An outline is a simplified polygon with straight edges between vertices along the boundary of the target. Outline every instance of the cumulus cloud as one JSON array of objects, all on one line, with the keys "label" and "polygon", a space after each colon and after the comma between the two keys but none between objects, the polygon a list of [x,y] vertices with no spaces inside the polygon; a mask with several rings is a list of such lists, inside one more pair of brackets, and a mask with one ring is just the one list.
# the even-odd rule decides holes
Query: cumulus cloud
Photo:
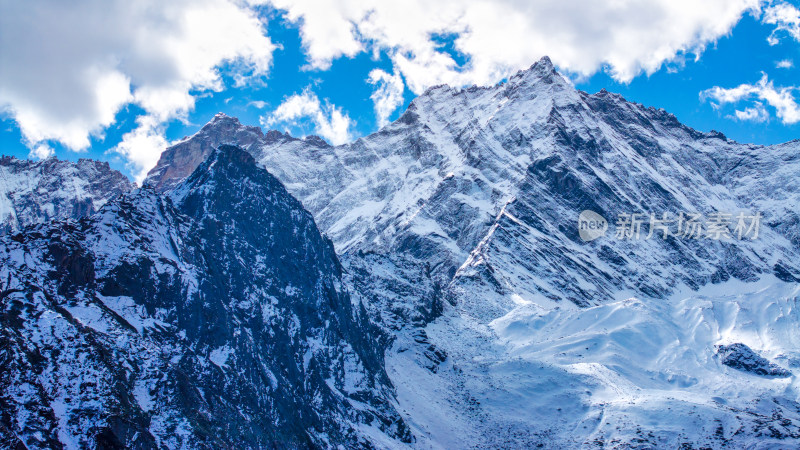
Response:
[{"label": "cumulus cloud", "polygon": [[[334,58],[352,56],[363,51],[386,51],[412,91],[417,93],[434,84],[492,84],[548,54],[560,68],[587,76],[604,67],[618,80],[626,82],[641,72],[652,73],[665,63],[690,54],[699,55],[709,43],[728,33],[745,13],[759,10],[760,0],[656,0],[647,2],[560,0],[408,0],[401,2],[370,0],[250,0],[255,3],[269,3],[286,12],[286,17],[298,23],[311,67],[326,68]],[[434,36],[454,36],[453,48],[469,60],[463,66],[439,45]]]},{"label": "cumulus cloud", "polygon": [[764,102],[774,108],[776,116],[785,124],[793,124],[800,121],[800,107],[794,97],[793,92],[799,88],[793,86],[776,88],[772,82],[768,80],[768,76],[764,73],[757,84],[742,84],[733,88],[724,88],[717,86],[700,93],[701,100],[709,100],[716,109],[725,104],[733,104],[744,101],[754,101],[756,106],[740,111],[736,111],[735,117],[741,120],[758,120],[765,117],[766,111],[762,111]]},{"label": "cumulus cloud", "polygon": [[164,139],[155,137],[162,129],[153,124],[184,117],[194,106],[194,93],[223,89],[218,68],[225,64],[234,65],[242,76],[261,76],[267,73],[275,46],[264,34],[264,26],[252,11],[238,2],[223,0],[176,0],[167,2],[156,0],[81,0],[66,2],[58,0],[33,0],[21,2],[5,2],[0,20],[0,53],[4,62],[0,65],[0,106],[13,116],[29,146],[35,148],[44,141],[59,141],[72,150],[82,150],[89,146],[91,136],[102,137],[105,129],[115,121],[116,114],[126,105],[132,103],[143,109],[148,117],[138,123],[143,129],[128,133],[118,149],[131,163],[137,173],[148,169],[161,151],[151,146]]},{"label": "cumulus cloud", "polygon": [[787,60],[781,60],[776,62],[776,68],[780,68],[789,69],[793,67],[793,60],[789,59],[785,59]]},{"label": "cumulus cloud", "polygon": [[[132,104],[143,112],[115,150],[127,157],[138,179],[153,164],[166,141],[163,131],[170,120],[187,118],[198,96],[225,89],[219,71],[227,67],[237,86],[268,73],[274,48],[254,5],[270,4],[298,25],[310,68],[327,70],[333,60],[365,53],[388,55],[394,68],[391,74],[376,68],[367,79],[375,88],[372,98],[378,123],[383,126],[402,101],[404,84],[417,95],[436,83],[491,85],[548,54],[560,68],[579,76],[606,69],[617,80],[627,82],[640,73],[651,73],[668,64],[699,56],[707,46],[728,33],[748,10],[775,28],[770,43],[786,34],[800,41],[798,9],[786,2],[754,0],[674,0],[585,2],[581,0],[409,0],[398,2],[373,0],[105,0],[34,0],[4,2],[0,23],[0,109],[14,117],[30,149],[57,141],[74,150],[84,149],[117,120],[118,112]],[[350,118],[343,112],[307,92],[290,98],[265,120],[310,121],[318,133],[336,144],[350,139]],[[776,109],[784,120],[792,120],[791,106],[786,106],[787,92],[775,90],[771,100],[753,97]],[[448,36],[448,46],[442,46],[440,36]],[[257,109],[268,106],[262,102],[252,102]]]},{"label": "cumulus cloud", "polygon": [[734,112],[734,116],[737,120],[744,121],[760,122],[765,122],[769,119],[769,115],[762,102],[755,102],[753,107],[747,107],[743,110],[737,110]]},{"label": "cumulus cloud", "polygon": [[266,127],[272,127],[278,124],[284,124],[292,126],[302,126],[304,119],[310,120],[316,133],[335,145],[339,145],[351,141],[350,127],[352,119],[339,108],[326,102],[322,103],[317,95],[307,89],[301,94],[296,94],[289,97],[270,114],[261,118],[262,125]]},{"label": "cumulus cloud", "polygon": [[772,4],[765,8],[762,22],[766,24],[774,25],[775,29],[767,39],[770,45],[777,45],[780,40],[780,34],[785,33],[795,40],[800,42],[800,9],[786,2],[782,2],[777,4]]},{"label": "cumulus cloud", "polygon": [[54,150],[50,146],[45,143],[40,143],[31,149],[29,154],[29,158],[41,159],[45,159],[50,157],[54,155]]},{"label": "cumulus cloud", "polygon": [[136,118],[137,128],[123,135],[122,140],[114,150],[123,155],[134,169],[133,175],[136,182],[141,183],[146,176],[149,169],[155,166],[162,152],[169,144],[164,135],[164,126],[156,117],[149,115],[143,115]]},{"label": "cumulus cloud", "polygon": [[247,106],[251,106],[257,109],[264,109],[267,105],[268,104],[264,101],[258,100],[256,100],[248,102]]},{"label": "cumulus cloud", "polygon": [[380,69],[374,69],[369,74],[367,81],[376,87],[375,91],[370,95],[373,101],[379,127],[385,126],[388,122],[388,118],[403,102],[404,84],[402,78],[399,74],[390,74]]}]

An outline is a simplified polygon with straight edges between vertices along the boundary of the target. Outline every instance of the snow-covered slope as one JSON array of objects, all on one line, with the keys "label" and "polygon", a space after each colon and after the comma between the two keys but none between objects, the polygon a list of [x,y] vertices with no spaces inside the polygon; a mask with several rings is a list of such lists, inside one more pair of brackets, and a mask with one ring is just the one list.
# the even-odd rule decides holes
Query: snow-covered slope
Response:
[{"label": "snow-covered slope", "polygon": [[[399,401],[422,448],[512,448],[541,446],[556,448],[795,448],[800,442],[800,392],[796,374],[800,369],[800,337],[796,332],[799,323],[800,287],[769,277],[754,283],[728,282],[694,291],[681,291],[659,302],[630,299],[579,309],[546,309],[534,304],[521,304],[489,323],[479,323],[455,306],[425,329],[430,340],[449,356],[434,372],[426,369],[412,350],[413,343],[399,341],[387,354],[387,369],[397,389]],[[773,375],[758,370],[759,365],[736,364],[726,360],[725,346],[748,349],[778,369]]]},{"label": "snow-covered slope", "polygon": [[[634,104],[606,91],[591,95],[577,90],[544,59],[498,86],[457,89],[438,85],[416,99],[399,119],[378,132],[342,146],[329,146],[317,138],[298,139],[241,125],[236,119],[219,114],[199,133],[166,150],[144,184],[168,193],[219,144],[238,141],[298,198],[333,242],[344,269],[343,282],[383,331],[377,342],[391,345],[385,355],[388,375],[397,392],[398,410],[422,447],[641,447],[800,446],[800,397],[796,388],[799,316],[795,313],[800,279],[799,200],[800,142],[768,147],[734,143],[718,133],[701,133],[683,125],[665,111]],[[617,217],[626,214],[700,214],[707,218],[719,212],[763,216],[758,236],[741,239],[646,238],[648,223],[643,224],[641,239],[615,239]],[[578,236],[578,215],[591,209],[611,223],[607,235],[587,243]]]},{"label": "snow-covered slope", "polygon": [[320,235],[310,214],[243,150],[230,146],[216,150],[167,196],[142,188],[109,202],[96,214],[78,222],[66,221],[26,228],[22,233],[0,238],[0,362],[0,446],[39,448],[155,448],[238,448],[359,446],[412,440],[400,415],[394,409],[393,392],[384,369],[382,355],[362,305],[353,302],[342,285],[341,268],[330,241]]},{"label": "snow-covered slope", "polygon": [[0,157],[0,233],[19,230],[26,225],[67,218],[77,219],[94,213],[109,200],[136,187],[124,175],[110,168],[107,163],[82,158],[76,162],[65,161],[52,158],[36,162],[8,157]]}]

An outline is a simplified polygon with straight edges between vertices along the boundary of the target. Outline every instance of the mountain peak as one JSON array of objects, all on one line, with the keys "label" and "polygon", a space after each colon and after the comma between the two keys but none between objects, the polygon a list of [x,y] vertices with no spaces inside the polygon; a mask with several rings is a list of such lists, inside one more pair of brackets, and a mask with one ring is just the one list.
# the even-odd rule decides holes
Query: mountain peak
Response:
[{"label": "mountain peak", "polygon": [[218,121],[228,120],[232,120],[238,123],[239,122],[238,118],[230,116],[229,116],[223,112],[218,112],[212,119],[210,122],[211,123]]},{"label": "mountain peak", "polygon": [[260,144],[265,137],[263,131],[259,127],[243,125],[238,119],[219,112],[193,136],[178,143],[166,149],[162,154],[157,164],[149,173],[143,184],[162,192],[172,189],[182,180],[189,176],[199,164],[203,161],[220,145],[235,143],[247,150],[252,146]]},{"label": "mountain peak", "polygon": [[549,84],[568,84],[564,78],[559,73],[548,56],[543,56],[540,60],[531,65],[528,69],[519,71],[509,79],[509,83],[520,84],[537,84],[543,82]]},{"label": "mountain peak", "polygon": [[[187,203],[187,198],[195,197],[200,212],[195,211],[194,217],[201,218],[210,204],[215,204],[214,218],[225,214],[238,215],[244,207],[253,209],[240,217],[240,222],[245,222],[251,225],[264,220],[272,220],[266,212],[270,209],[264,206],[260,209],[252,206],[263,203],[264,199],[279,191],[283,202],[298,210],[302,210],[301,204],[288,194],[282,184],[264,169],[259,167],[251,154],[241,147],[234,145],[222,144],[211,151],[208,157],[196,167],[194,171],[169,194],[176,204]],[[239,204],[239,207],[231,208],[232,204]]]},{"label": "mountain peak", "polygon": [[[219,112],[205,125],[201,128],[200,132],[206,131],[207,132],[215,130],[226,129],[235,129],[239,128],[244,127],[241,123],[238,118],[226,115],[225,113]],[[256,127],[248,127],[251,128],[258,128]]]},{"label": "mountain peak", "polygon": [[287,139],[295,139],[287,133],[282,132],[278,130],[272,129],[265,134],[265,142],[269,142],[269,143]]},{"label": "mountain peak", "polygon": [[304,141],[318,147],[330,147],[329,143],[319,136],[315,135],[309,135],[304,138]]},{"label": "mountain peak", "polygon": [[530,70],[536,67],[553,72],[556,70],[549,56],[545,55],[545,56],[541,57],[539,61],[531,65]]}]

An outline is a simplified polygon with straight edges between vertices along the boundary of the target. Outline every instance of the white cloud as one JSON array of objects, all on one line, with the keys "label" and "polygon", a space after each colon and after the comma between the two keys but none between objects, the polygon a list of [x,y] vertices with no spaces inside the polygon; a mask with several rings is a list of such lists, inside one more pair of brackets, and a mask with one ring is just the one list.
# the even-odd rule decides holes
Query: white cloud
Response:
[{"label": "white cloud", "polygon": [[[158,0],[82,0],[66,2],[59,0],[34,0],[21,2],[3,2],[3,12],[0,16],[0,107],[10,112],[18,124],[28,145],[34,148],[43,141],[58,141],[74,151],[89,147],[91,136],[102,136],[105,129],[114,123],[116,114],[127,104],[133,103],[144,109],[148,117],[140,122],[148,127],[134,131],[119,148],[138,172],[153,162],[151,145],[157,142],[151,122],[161,123],[176,118],[182,118],[194,108],[195,95],[204,91],[219,91],[222,87],[218,70],[221,65],[228,63],[236,66],[240,75],[261,76],[268,72],[274,46],[264,34],[264,26],[251,10],[234,0],[177,0],[165,2]],[[140,149],[135,146],[147,143]]]},{"label": "white cloud", "polygon": [[[457,85],[492,84],[548,54],[560,68],[582,75],[588,75],[606,66],[615,79],[627,82],[641,72],[652,73],[664,64],[689,54],[699,55],[708,44],[727,34],[746,12],[759,10],[760,0],[661,0],[647,1],[517,0],[406,0],[402,2],[371,0],[249,0],[255,3],[268,2],[285,11],[288,18],[298,22],[311,67],[326,68],[332,59],[352,56],[360,52],[381,50],[387,52],[413,92],[419,93],[429,86],[442,83]],[[455,35],[454,48],[468,58],[466,66],[460,68],[455,59],[441,49],[432,35]]]},{"label": "white cloud", "polygon": [[[653,0],[649,2],[620,0],[589,2],[576,0],[410,0],[399,2],[372,0],[88,0],[33,0],[4,2],[0,16],[0,109],[14,116],[30,149],[55,140],[76,151],[88,147],[92,136],[101,137],[125,106],[135,104],[145,112],[116,149],[127,157],[137,177],[153,164],[158,145],[165,143],[163,131],[167,121],[186,118],[198,96],[224,89],[218,70],[230,64],[237,86],[268,73],[275,47],[251,5],[269,3],[284,11],[289,19],[298,23],[310,68],[327,69],[335,58],[355,56],[363,52],[388,54],[394,66],[392,74],[376,69],[367,80],[376,87],[372,97],[378,122],[383,125],[402,102],[403,82],[416,94],[435,84],[492,84],[548,54],[559,67],[580,76],[606,68],[617,80],[628,81],[640,73],[652,73],[666,64],[679,66],[684,59],[699,55],[705,47],[728,33],[748,10],[757,15],[764,4],[761,20],[778,31],[800,40],[798,9],[790,4],[755,0]],[[288,117],[292,107],[304,113],[287,120],[310,119],[319,133],[336,144],[349,140],[351,121],[347,115],[306,92],[289,99],[275,111]],[[785,120],[791,120],[791,92],[773,91],[777,97],[762,102],[776,107]],[[433,36],[453,36],[452,47],[467,59],[461,66]],[[264,102],[252,102],[252,106],[264,108]]]},{"label": "white cloud", "polygon": [[54,151],[51,147],[44,143],[41,143],[32,148],[29,154],[29,158],[44,159],[48,158],[54,155]]},{"label": "white cloud", "polygon": [[113,150],[124,156],[132,167],[135,181],[141,184],[150,169],[156,165],[162,151],[170,145],[164,135],[164,125],[155,117],[148,115],[143,115],[136,118],[137,128],[123,135],[122,140]]},{"label": "white cloud", "polygon": [[[775,109],[776,116],[781,119],[784,124],[792,124],[800,121],[800,107],[794,97],[793,92],[799,87],[782,87],[776,88],[768,78],[764,73],[757,84],[743,84],[734,88],[724,88],[717,86],[700,93],[701,100],[710,100],[715,108],[725,104],[731,104],[743,101],[750,101],[759,100],[765,102]],[[736,117],[742,120],[751,120],[762,117],[760,111],[754,111],[753,108],[747,108],[743,111],[736,111]],[[755,108],[757,110],[759,104],[763,109],[763,103],[757,102]]]},{"label": "white cloud", "polygon": [[[105,71],[96,67],[88,67],[84,69],[76,69],[75,79],[67,80],[71,76],[67,73],[61,83],[65,86],[62,90],[58,88],[59,81],[46,79],[41,75],[37,76],[36,84],[32,85],[34,80],[23,79],[27,70],[21,70],[19,81],[6,76],[5,63],[0,68],[0,102],[11,112],[28,144],[33,147],[46,140],[55,140],[74,150],[82,150],[90,145],[89,135],[101,136],[104,129],[114,122],[115,116],[121,107],[132,100],[129,78],[115,70]],[[75,86],[68,86],[74,82]]]},{"label": "white cloud", "polygon": [[375,112],[377,116],[379,128],[385,126],[388,122],[388,118],[403,102],[404,84],[402,78],[398,73],[390,74],[380,69],[374,69],[369,74],[367,81],[377,87],[371,95],[374,105]]},{"label": "white cloud", "polygon": [[255,101],[251,101],[246,105],[255,107],[257,109],[264,109],[267,105],[268,104],[264,101],[258,100],[253,100]]},{"label": "white cloud", "polygon": [[[334,0],[325,1],[303,0],[279,0],[274,2],[275,6],[285,10],[288,19],[294,22],[302,22],[301,33],[303,44],[314,68],[323,69],[328,69],[333,59],[341,56],[352,57],[365,49],[364,45],[355,35],[357,31],[350,17],[357,17],[366,12],[357,2]],[[250,4],[262,4],[270,2],[265,0],[250,0]]]},{"label": "white cloud", "polygon": [[765,122],[769,119],[769,115],[762,102],[755,102],[753,107],[747,107],[743,110],[736,110],[734,114],[735,118],[741,121],[749,121],[756,122],[760,123]]},{"label": "white cloud", "polygon": [[788,69],[792,68],[794,64],[792,59],[787,59],[785,60],[781,60],[776,62],[776,68],[781,68]]},{"label": "white cloud", "polygon": [[767,39],[771,46],[778,44],[779,40],[778,36],[779,32],[784,32],[800,43],[800,10],[796,7],[786,2],[782,2],[774,5],[769,5],[764,11],[762,22],[766,24],[775,25],[775,29]]},{"label": "white cloud", "polygon": [[352,121],[341,109],[327,103],[323,104],[315,94],[306,89],[302,94],[296,94],[289,97],[268,116],[262,117],[261,122],[265,127],[271,127],[281,123],[295,126],[299,126],[303,119],[309,119],[315,127],[315,133],[325,138],[334,145],[342,144],[351,141],[350,126]]}]

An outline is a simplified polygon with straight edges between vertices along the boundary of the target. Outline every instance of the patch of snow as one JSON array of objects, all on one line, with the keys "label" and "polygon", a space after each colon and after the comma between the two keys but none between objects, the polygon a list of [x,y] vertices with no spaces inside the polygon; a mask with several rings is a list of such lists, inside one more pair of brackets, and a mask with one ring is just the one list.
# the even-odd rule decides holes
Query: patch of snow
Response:
[{"label": "patch of snow", "polygon": [[226,346],[219,347],[215,349],[210,353],[209,358],[210,361],[222,369],[228,368],[227,362],[229,357],[235,352],[230,346],[224,345]]},{"label": "patch of snow", "polygon": [[155,405],[154,400],[150,394],[150,389],[147,380],[142,379],[138,379],[135,384],[133,391],[133,395],[136,400],[138,404],[144,412],[149,412],[153,410]]}]

